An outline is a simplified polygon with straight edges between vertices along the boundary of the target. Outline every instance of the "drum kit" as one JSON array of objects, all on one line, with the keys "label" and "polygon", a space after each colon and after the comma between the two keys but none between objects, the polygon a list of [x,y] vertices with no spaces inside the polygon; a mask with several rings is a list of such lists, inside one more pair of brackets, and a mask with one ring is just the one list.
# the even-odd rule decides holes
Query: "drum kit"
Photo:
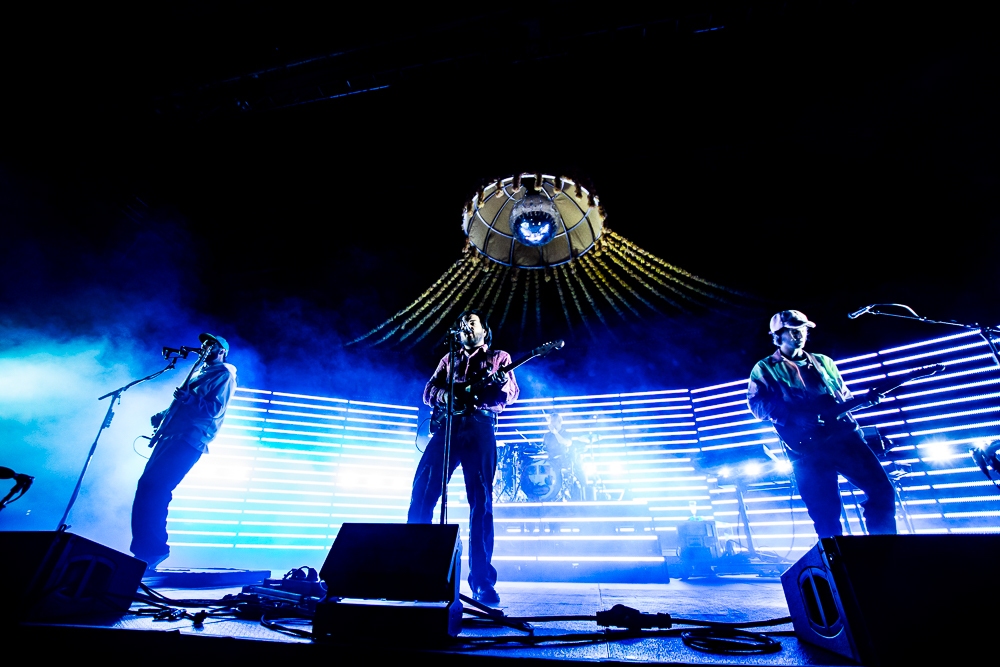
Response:
[{"label": "drum kit", "polygon": [[507,443],[500,448],[494,484],[494,502],[544,502],[586,500],[586,476],[578,476],[579,465],[572,455],[555,456],[548,453],[538,444],[525,441],[524,443]]}]

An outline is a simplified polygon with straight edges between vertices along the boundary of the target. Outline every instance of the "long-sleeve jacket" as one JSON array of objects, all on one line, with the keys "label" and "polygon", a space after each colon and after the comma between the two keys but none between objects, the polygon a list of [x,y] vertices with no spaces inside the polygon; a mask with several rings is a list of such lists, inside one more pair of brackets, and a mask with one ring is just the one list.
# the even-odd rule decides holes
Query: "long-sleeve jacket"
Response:
[{"label": "long-sleeve jacket", "polygon": [[[511,357],[507,352],[500,350],[490,350],[484,346],[473,350],[470,354],[466,349],[459,350],[455,379],[458,383],[496,373],[500,367],[511,364]],[[473,406],[477,409],[482,409],[499,414],[507,406],[516,401],[519,395],[519,388],[512,370],[503,385],[481,394],[481,402]],[[445,404],[448,388],[448,367],[449,355],[446,354],[440,361],[432,376],[424,388],[423,399],[425,404],[433,407]]]},{"label": "long-sleeve jacket", "polygon": [[179,438],[203,452],[209,451],[207,445],[215,438],[222,425],[228,404],[237,387],[237,368],[229,363],[218,363],[204,366],[194,377],[189,384],[190,398],[188,402],[174,401],[169,409],[159,414],[166,420],[160,427],[163,439],[172,438]]},{"label": "long-sleeve jacket", "polygon": [[769,420],[778,427],[785,426],[794,414],[808,412],[822,394],[827,394],[840,404],[853,397],[845,384],[833,360],[824,355],[806,353],[806,364],[801,366],[783,356],[778,349],[774,354],[758,362],[750,375],[747,396],[748,406],[756,418],[763,420]]}]

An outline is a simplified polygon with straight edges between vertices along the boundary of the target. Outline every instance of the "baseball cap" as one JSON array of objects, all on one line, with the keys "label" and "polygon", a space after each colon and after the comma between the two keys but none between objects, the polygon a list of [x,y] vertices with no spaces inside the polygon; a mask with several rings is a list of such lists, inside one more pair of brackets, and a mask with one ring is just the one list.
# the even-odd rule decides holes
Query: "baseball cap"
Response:
[{"label": "baseball cap", "polygon": [[206,341],[210,341],[214,343],[217,343],[228,353],[230,349],[229,345],[225,338],[208,333],[201,333],[198,338],[201,343],[205,343]]},{"label": "baseball cap", "polygon": [[809,320],[800,310],[784,310],[774,315],[770,321],[770,333],[776,333],[786,328],[800,328],[804,327],[813,328],[817,325]]}]

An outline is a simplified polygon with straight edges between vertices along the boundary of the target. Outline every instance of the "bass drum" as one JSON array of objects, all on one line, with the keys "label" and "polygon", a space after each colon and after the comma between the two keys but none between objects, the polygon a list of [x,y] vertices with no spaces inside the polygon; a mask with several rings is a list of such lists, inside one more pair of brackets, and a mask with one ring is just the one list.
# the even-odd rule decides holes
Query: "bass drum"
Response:
[{"label": "bass drum", "polygon": [[558,497],[562,487],[562,472],[560,468],[552,465],[549,459],[540,457],[527,457],[521,462],[519,483],[521,490],[530,502],[544,502],[553,501]]}]

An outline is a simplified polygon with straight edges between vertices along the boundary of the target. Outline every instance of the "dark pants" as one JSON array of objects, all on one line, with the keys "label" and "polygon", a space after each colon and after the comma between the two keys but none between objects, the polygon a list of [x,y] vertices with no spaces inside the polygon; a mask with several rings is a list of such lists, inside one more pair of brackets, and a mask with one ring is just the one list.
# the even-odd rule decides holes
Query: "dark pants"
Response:
[{"label": "dark pants", "polygon": [[181,439],[171,438],[157,443],[138,482],[131,515],[132,540],[130,550],[136,557],[149,562],[168,553],[166,524],[168,506],[172,499],[172,492],[201,457],[202,452]]},{"label": "dark pants", "polygon": [[[495,585],[498,571],[491,565],[494,543],[492,496],[493,484],[497,463],[496,442],[492,418],[476,413],[471,415],[454,417],[451,450],[447,476],[449,481],[459,463],[462,467],[470,510],[470,518],[468,542],[470,587],[474,590],[480,585]],[[407,520],[408,523],[432,523],[434,508],[442,494],[442,481],[444,434],[443,429],[429,441],[416,469]]]},{"label": "dark pants", "polygon": [[869,534],[896,534],[895,511],[895,493],[892,485],[874,453],[870,450],[861,436],[855,432],[847,437],[830,442],[824,447],[792,461],[797,487],[819,537],[842,536],[841,514],[842,502],[838,480],[838,473],[865,493],[867,499],[861,503],[864,510],[864,519]]}]

